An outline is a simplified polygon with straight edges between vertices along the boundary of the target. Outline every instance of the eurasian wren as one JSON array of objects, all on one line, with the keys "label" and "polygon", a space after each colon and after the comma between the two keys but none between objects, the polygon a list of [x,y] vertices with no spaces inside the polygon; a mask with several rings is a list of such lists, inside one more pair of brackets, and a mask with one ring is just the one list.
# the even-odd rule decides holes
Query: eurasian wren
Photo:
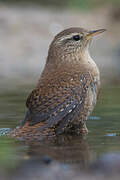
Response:
[{"label": "eurasian wren", "polygon": [[25,119],[20,127],[14,130],[14,136],[21,137],[31,137],[38,138],[42,134],[48,135],[66,133],[75,133],[82,134],[87,132],[86,121],[88,117],[93,110],[94,106],[95,106],[100,84],[100,78],[99,71],[94,61],[90,56],[88,51],[89,43],[94,36],[105,31],[105,29],[101,29],[93,31],[89,31],[82,28],[70,28],[63,31],[56,35],[49,48],[46,64],[36,88],[34,89],[28,97],[26,104],[28,109],[26,115]]}]

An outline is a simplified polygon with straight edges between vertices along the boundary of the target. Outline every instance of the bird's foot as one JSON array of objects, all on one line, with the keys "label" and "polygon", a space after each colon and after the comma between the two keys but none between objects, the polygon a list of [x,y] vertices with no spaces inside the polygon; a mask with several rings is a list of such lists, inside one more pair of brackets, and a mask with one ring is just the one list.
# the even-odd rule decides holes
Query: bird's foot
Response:
[{"label": "bird's foot", "polygon": [[79,125],[75,125],[75,123],[68,131],[67,129],[67,133],[70,134],[83,135],[87,134],[88,132],[88,128],[87,130],[86,124]]},{"label": "bird's foot", "polygon": [[82,124],[82,127],[80,129],[80,134],[87,134],[88,132],[88,130],[85,123],[83,126]]}]

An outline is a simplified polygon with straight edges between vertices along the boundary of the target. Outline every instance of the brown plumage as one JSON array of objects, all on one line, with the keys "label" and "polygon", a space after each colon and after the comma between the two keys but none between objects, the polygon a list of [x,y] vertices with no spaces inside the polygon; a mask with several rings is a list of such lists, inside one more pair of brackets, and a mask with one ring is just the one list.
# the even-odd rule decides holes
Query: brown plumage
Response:
[{"label": "brown plumage", "polygon": [[31,93],[28,97],[26,104],[28,110],[25,119],[20,127],[16,129],[12,132],[12,135],[18,137],[38,139],[42,136],[46,135],[50,136],[63,133],[83,133],[87,132],[86,121],[88,117],[92,111],[95,105],[100,83],[99,71],[96,65],[89,55],[88,50],[89,42],[93,36],[100,33],[104,31],[104,29],[93,31],[88,31],[84,29],[80,28],[71,28],[63,31],[56,36],[52,42],[50,46],[47,59],[46,64],[39,81],[37,86]]}]

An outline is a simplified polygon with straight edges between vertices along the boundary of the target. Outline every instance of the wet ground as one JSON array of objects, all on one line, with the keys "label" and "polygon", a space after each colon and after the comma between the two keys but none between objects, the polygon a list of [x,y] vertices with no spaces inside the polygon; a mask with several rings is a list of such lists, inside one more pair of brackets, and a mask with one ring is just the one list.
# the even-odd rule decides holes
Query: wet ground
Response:
[{"label": "wet ground", "polygon": [[[100,178],[105,179],[110,175],[109,178],[114,176],[119,179],[120,161],[120,121],[120,96],[119,98],[120,86],[108,86],[101,89],[99,100],[95,109],[93,113],[90,117],[87,123],[87,126],[89,130],[89,134],[85,137],[75,136],[60,136],[54,140],[46,142],[23,143],[7,137],[0,137],[0,168],[4,178],[9,179],[10,177],[13,179],[53,179],[77,179],[92,178],[96,179]],[[0,118],[0,128],[13,128],[19,125],[20,121],[24,118],[25,110],[25,100],[27,95],[32,87],[31,85],[29,86],[22,85],[15,88],[5,89],[0,91],[0,107],[1,111]]]},{"label": "wet ground", "polygon": [[96,61],[100,68],[102,83],[101,91],[97,105],[93,113],[90,117],[87,123],[89,133],[86,137],[74,136],[61,136],[50,142],[44,142],[26,143],[11,139],[5,136],[0,136],[0,174],[2,179],[10,179],[14,180],[23,179],[62,180],[72,179],[76,180],[115,179],[120,179],[120,95],[119,97],[120,89],[120,63],[119,59],[120,55],[119,50],[120,39],[119,34],[119,23],[115,22],[110,21],[110,18],[108,9],[102,9],[88,13],[62,11],[64,12],[59,11],[44,9],[33,7],[24,8],[8,7],[4,5],[0,5],[0,128],[14,128],[20,124],[24,117],[26,111],[25,102],[28,95],[35,86],[45,62],[48,46],[56,32],[64,28],[74,26],[80,26],[92,29],[93,28],[107,28],[109,32],[95,40],[91,49],[92,56]]}]

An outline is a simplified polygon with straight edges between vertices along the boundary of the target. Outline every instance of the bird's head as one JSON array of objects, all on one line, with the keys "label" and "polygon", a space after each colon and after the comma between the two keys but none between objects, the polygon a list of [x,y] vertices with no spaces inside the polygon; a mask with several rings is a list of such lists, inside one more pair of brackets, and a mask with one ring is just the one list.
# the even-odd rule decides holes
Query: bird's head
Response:
[{"label": "bird's head", "polygon": [[75,28],[70,28],[63,31],[56,35],[50,46],[49,51],[49,55],[60,57],[62,57],[64,58],[69,55],[75,55],[75,56],[83,52],[84,52],[84,50],[88,49],[89,42],[90,42],[93,37],[105,31],[105,29],[101,29],[97,30],[89,31],[82,28],[78,28],[74,27]]},{"label": "bird's head", "polygon": [[71,52],[73,52],[77,50],[82,50],[87,47],[88,44],[91,39],[95,36],[105,31],[105,29],[101,29],[97,30],[89,31],[82,28],[71,28],[67,29],[63,31],[56,35],[54,39],[51,44],[52,48],[54,48],[58,50],[59,51],[61,49],[70,53]]}]

